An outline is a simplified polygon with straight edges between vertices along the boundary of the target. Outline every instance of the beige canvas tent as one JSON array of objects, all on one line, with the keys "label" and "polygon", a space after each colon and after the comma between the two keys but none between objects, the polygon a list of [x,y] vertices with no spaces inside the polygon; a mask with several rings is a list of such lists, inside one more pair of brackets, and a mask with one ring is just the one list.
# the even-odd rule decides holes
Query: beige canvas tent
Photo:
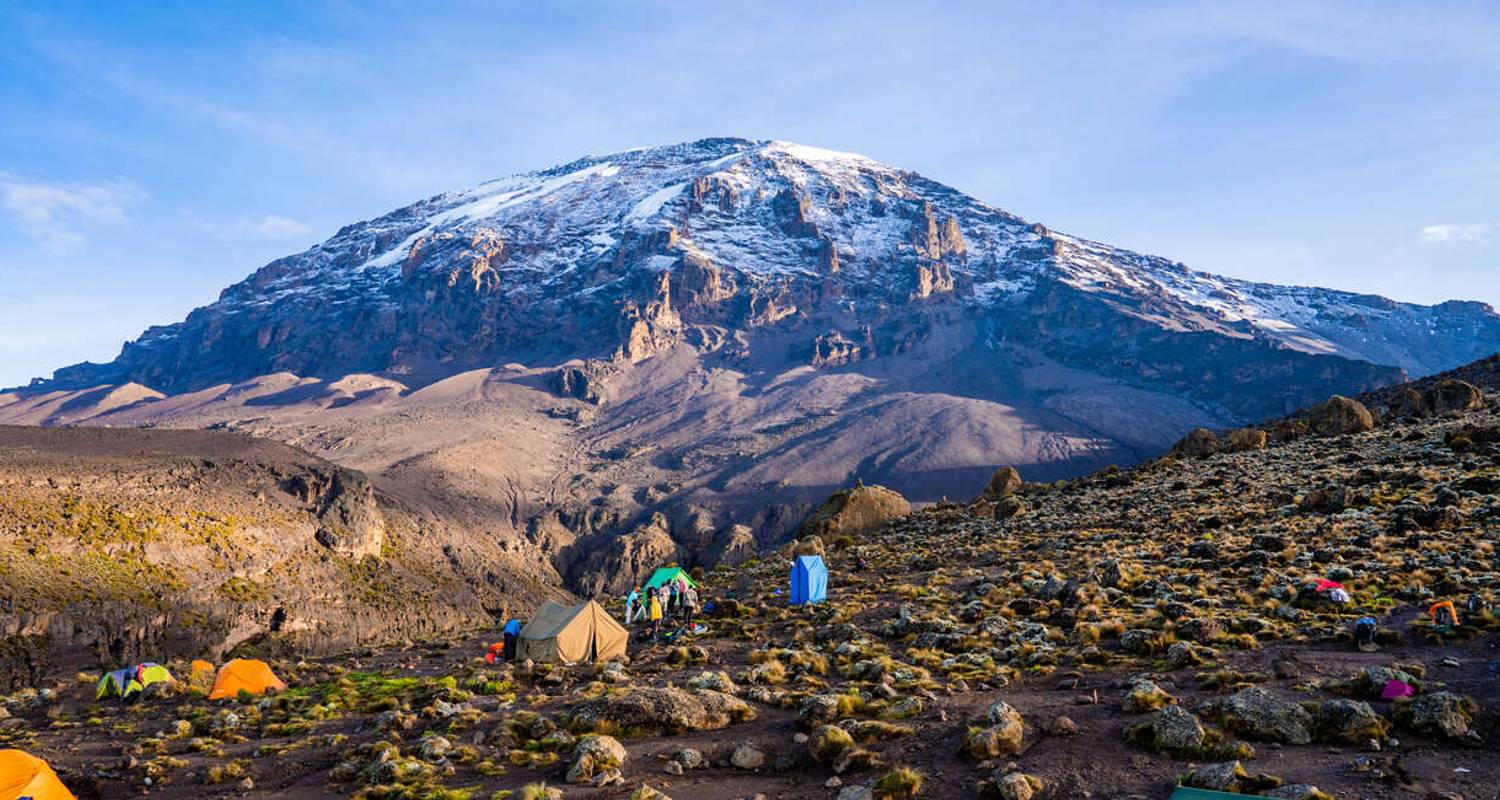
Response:
[{"label": "beige canvas tent", "polygon": [[571,607],[549,602],[544,605],[520,632],[516,658],[544,662],[573,662],[616,659],[625,654],[629,635],[626,629],[612,618],[598,602],[590,601]]}]

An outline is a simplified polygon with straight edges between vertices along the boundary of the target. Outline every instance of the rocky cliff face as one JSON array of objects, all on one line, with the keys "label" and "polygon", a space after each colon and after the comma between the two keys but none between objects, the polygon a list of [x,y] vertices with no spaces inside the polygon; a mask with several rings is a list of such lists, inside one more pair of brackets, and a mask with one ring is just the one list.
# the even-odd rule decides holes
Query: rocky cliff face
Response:
[{"label": "rocky cliff face", "polygon": [[[1464,363],[1500,348],[1500,316],[1481,304],[1414,305],[1330,290],[1273,286],[1230,279],[1052,231],[917,175],[857,156],[782,142],[712,139],[596,157],[431,198],[339,232],[323,244],[269,264],[178,323],[150,329],[109,364],[79,364],[0,399],[0,421],[33,423],[222,425],[296,442],[333,461],[367,471],[379,488],[415,503],[443,506],[510,547],[546,549],[573,586],[601,590],[637,563],[670,556],[698,562],[718,553],[779,541],[827,493],[864,477],[923,501],[974,494],[998,464],[1015,464],[1042,480],[1159,454],[1193,427],[1224,428]],[[377,538],[358,510],[339,508],[322,535],[345,553],[367,552]]]},{"label": "rocky cliff face", "polygon": [[285,643],[313,653],[491,623],[509,607],[526,605],[548,596],[529,579],[537,568],[505,554],[489,542],[466,540],[449,529],[444,537],[426,536],[441,524],[380,497],[364,476],[286,446],[227,433],[0,426],[0,688],[21,683],[50,664],[98,666],[224,652],[244,643]]}]

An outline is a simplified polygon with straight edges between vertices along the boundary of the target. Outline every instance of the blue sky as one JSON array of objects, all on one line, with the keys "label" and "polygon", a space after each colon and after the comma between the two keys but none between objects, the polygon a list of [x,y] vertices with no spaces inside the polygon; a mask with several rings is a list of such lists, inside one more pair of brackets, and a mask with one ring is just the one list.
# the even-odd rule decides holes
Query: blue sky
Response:
[{"label": "blue sky", "polygon": [[585,3],[286,3],[105,4],[0,2],[0,344],[0,386],[15,385],[80,359],[106,360],[150,324],[175,321],[263,263],[326,238],[341,226],[446,190],[595,153],[715,135],[785,139],[864,154],[929,176],[1054,228],[1238,277],[1368,291],[1422,303],[1460,297],[1500,303],[1500,9],[1480,3],[947,3],[924,10],[910,3]]}]

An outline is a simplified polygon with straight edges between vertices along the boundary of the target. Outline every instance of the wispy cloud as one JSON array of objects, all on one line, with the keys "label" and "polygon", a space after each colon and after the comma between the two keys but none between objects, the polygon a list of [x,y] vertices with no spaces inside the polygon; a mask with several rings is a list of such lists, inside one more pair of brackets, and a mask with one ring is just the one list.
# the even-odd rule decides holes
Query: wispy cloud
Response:
[{"label": "wispy cloud", "polygon": [[1445,223],[1425,226],[1421,229],[1420,238],[1423,243],[1483,242],[1487,240],[1489,225],[1482,223],[1460,224]]},{"label": "wispy cloud", "polygon": [[265,214],[260,216],[244,217],[225,222],[208,220],[189,215],[188,220],[192,225],[217,237],[227,239],[283,239],[304,236],[311,233],[313,229],[301,221],[277,214]]},{"label": "wispy cloud", "polygon": [[55,251],[65,251],[81,243],[84,238],[81,228],[92,222],[117,222],[125,219],[130,209],[143,201],[148,194],[137,185],[124,179],[97,183],[77,183],[69,184],[28,181],[7,173],[0,173],[0,208],[17,223],[19,229]]}]

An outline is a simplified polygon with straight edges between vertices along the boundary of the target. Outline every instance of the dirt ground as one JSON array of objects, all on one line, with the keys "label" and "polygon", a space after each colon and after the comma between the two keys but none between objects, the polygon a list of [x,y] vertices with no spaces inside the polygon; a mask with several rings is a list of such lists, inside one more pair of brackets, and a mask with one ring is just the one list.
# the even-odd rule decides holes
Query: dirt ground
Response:
[{"label": "dirt ground", "polygon": [[[1003,698],[1026,716],[1028,749],[1008,760],[1044,782],[1043,798],[1167,798],[1175,780],[1194,765],[1129,745],[1122,737],[1122,730],[1147,718],[1120,710],[1126,680],[1139,672],[1104,670],[1065,672],[996,689],[937,694],[920,715],[908,721],[916,733],[884,743],[879,752],[888,764],[916,766],[925,777],[921,798],[975,797],[977,780],[988,773],[958,755],[968,722],[982,717],[990,703]],[[1474,697],[1485,710],[1478,721],[1479,743],[1439,741],[1398,728],[1399,743],[1376,752],[1353,746],[1259,744],[1246,769],[1277,775],[1289,783],[1311,783],[1341,799],[1452,797],[1480,800],[1495,798],[1500,781],[1500,715],[1500,637],[1490,635],[1477,640],[1439,645],[1411,640],[1367,654],[1339,645],[1271,645],[1262,650],[1228,653],[1222,666],[1245,672],[1271,672],[1278,661],[1282,676],[1260,684],[1289,696],[1299,696],[1294,686],[1309,679],[1346,677],[1367,666],[1419,661],[1429,666],[1426,680]],[[82,798],[158,797],[165,799],[232,796],[315,798],[350,796],[355,785],[330,783],[330,772],[354,743],[373,737],[370,716],[343,716],[296,737],[256,739],[226,746],[222,756],[184,753],[187,765],[173,772],[168,782],[148,788],[136,777],[92,777],[120,766],[133,729],[143,732],[166,727],[189,704],[209,704],[203,700],[173,700],[161,707],[94,705],[91,690],[74,682],[62,689],[62,703],[23,716],[37,737],[28,750],[49,760]],[[540,781],[561,788],[566,798],[624,798],[644,782],[678,800],[764,796],[770,798],[835,798],[840,788],[827,786],[834,772],[809,758],[806,746],[795,742],[794,713],[756,703],[757,719],[722,730],[622,739],[629,752],[622,785],[603,789],[567,786],[561,778],[568,759],[540,769],[512,768],[503,776],[485,778],[460,767],[443,785],[473,790],[469,796],[482,798]],[[366,670],[397,670],[409,676],[442,676],[483,651],[478,639],[449,648],[416,648],[337,659],[342,666]],[[680,685],[705,667],[735,672],[749,666],[744,642],[707,638],[698,640],[711,653],[710,664],[672,669],[662,662],[663,649],[637,646],[631,671],[639,683]],[[1188,669],[1156,674],[1159,682],[1190,709],[1211,696]],[[237,779],[213,786],[204,782],[209,767],[244,758],[255,787],[246,790]],[[678,777],[664,773],[664,762],[687,746],[706,754],[710,766]],[[748,772],[727,764],[734,747],[751,741],[767,755],[765,768]],[[503,709],[492,698],[476,697],[472,703],[484,714],[468,735],[489,730]],[[1067,716],[1079,726],[1077,735],[1053,736],[1045,732],[1058,716]],[[838,777],[843,786],[872,783],[884,770],[865,770]],[[256,757],[257,747],[304,742],[286,754]],[[107,723],[54,728],[56,721],[83,719],[93,715]],[[561,710],[560,698],[537,706],[537,711]],[[348,735],[347,741],[323,743],[323,736]],[[119,733],[120,716],[136,724]],[[448,734],[458,743],[466,734]]]}]

